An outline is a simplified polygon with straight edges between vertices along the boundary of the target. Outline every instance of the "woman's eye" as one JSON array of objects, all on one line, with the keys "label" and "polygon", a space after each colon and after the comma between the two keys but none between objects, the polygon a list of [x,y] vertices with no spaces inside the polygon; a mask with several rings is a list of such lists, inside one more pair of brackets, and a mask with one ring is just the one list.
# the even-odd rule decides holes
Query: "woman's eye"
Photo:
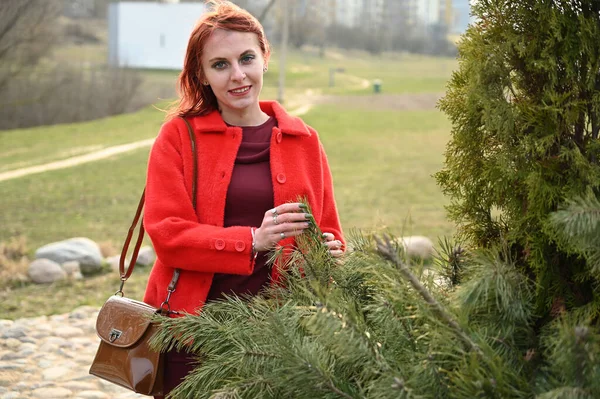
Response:
[{"label": "woman's eye", "polygon": [[255,57],[251,55],[247,55],[243,57],[242,58],[242,62],[246,64],[251,63],[254,58]]},{"label": "woman's eye", "polygon": [[223,61],[219,61],[213,64],[213,68],[218,69],[222,69],[226,67],[226,63]]}]

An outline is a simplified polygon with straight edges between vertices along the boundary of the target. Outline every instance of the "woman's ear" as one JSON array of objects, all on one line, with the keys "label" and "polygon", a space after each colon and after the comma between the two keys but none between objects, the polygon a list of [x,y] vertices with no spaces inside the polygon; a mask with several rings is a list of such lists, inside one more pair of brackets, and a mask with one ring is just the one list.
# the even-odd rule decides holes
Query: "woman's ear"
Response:
[{"label": "woman's ear", "polygon": [[203,77],[202,71],[199,71],[197,74],[197,79],[203,84],[201,85],[208,86],[209,84],[209,82],[205,79],[207,78]]}]

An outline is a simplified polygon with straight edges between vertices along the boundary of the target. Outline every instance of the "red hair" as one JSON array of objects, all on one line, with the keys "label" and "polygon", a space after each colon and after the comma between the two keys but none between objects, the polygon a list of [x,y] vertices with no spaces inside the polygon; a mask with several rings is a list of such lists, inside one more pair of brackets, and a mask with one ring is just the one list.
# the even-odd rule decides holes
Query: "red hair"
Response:
[{"label": "red hair", "polygon": [[191,116],[204,115],[218,108],[217,100],[210,86],[203,85],[204,75],[201,64],[201,59],[206,42],[215,30],[219,29],[233,31],[255,33],[265,61],[268,61],[270,54],[270,47],[262,26],[258,20],[247,11],[226,0],[211,0],[206,3],[210,10],[203,14],[197,23],[190,37],[186,52],[183,69],[178,79],[179,102],[167,114],[167,119],[179,116]]}]

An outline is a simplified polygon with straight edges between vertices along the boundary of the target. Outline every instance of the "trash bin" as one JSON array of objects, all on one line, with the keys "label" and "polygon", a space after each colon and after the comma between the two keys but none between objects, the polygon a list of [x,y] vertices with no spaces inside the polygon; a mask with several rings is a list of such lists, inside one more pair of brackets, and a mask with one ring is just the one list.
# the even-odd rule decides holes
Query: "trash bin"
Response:
[{"label": "trash bin", "polygon": [[381,88],[382,84],[381,80],[377,79],[376,78],[373,82],[373,87],[374,93],[379,93],[381,92]]}]

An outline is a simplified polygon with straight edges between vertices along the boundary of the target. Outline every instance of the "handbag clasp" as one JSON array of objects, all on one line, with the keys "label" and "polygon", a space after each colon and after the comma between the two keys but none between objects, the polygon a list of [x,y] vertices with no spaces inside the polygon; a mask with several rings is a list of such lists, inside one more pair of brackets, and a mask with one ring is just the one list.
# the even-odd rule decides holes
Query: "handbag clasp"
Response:
[{"label": "handbag clasp", "polygon": [[112,343],[122,335],[122,331],[112,328],[109,335],[109,341]]}]

